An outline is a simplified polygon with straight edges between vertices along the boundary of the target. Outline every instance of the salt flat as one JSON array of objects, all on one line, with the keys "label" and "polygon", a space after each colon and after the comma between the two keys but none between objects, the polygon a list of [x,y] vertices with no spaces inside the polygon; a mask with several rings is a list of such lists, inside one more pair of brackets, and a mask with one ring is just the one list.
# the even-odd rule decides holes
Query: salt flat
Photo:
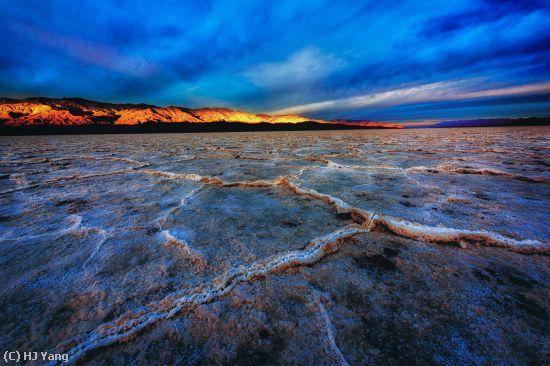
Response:
[{"label": "salt flat", "polygon": [[0,137],[0,188],[0,344],[2,348],[69,353],[70,361],[101,365],[114,363],[213,364],[372,364],[431,363],[435,364],[526,363],[549,359],[549,329],[550,177],[550,127],[534,128],[496,128],[195,134]]}]

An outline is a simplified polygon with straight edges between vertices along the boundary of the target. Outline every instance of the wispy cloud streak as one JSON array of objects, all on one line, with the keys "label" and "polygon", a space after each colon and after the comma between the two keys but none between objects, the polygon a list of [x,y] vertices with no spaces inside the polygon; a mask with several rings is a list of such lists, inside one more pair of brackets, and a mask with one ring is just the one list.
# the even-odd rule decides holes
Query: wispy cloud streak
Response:
[{"label": "wispy cloud streak", "polygon": [[314,112],[340,110],[363,109],[371,107],[394,106],[415,103],[469,99],[491,97],[507,96],[550,92],[550,82],[544,82],[510,87],[489,89],[477,91],[467,91],[463,89],[465,85],[471,84],[471,80],[459,80],[461,81],[439,82],[410,87],[400,88],[387,91],[362,95],[340,99],[329,100],[318,102],[292,106],[272,111],[273,114],[305,114]]}]

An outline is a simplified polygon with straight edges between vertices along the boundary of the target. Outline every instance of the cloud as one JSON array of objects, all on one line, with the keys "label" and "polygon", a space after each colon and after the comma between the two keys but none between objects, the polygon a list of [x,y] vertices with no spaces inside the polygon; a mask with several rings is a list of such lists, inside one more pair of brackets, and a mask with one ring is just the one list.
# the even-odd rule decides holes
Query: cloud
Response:
[{"label": "cloud", "polygon": [[465,9],[440,16],[434,17],[425,23],[422,31],[425,36],[430,37],[445,37],[454,32],[463,31],[467,28],[479,26],[483,26],[506,19],[515,19],[523,17],[531,13],[544,8],[543,2],[538,0],[521,1],[515,0],[486,0],[473,2],[473,5]]},{"label": "cloud", "polygon": [[157,72],[157,68],[141,56],[134,57],[125,55],[117,49],[107,45],[99,43],[86,41],[72,37],[62,36],[46,31],[35,32],[44,46],[45,45],[63,50],[73,57],[83,62],[96,66],[102,67],[109,70],[141,78],[151,76]]},{"label": "cloud", "polygon": [[475,91],[469,90],[465,90],[465,87],[470,86],[474,80],[459,80],[433,83],[410,87],[395,89],[387,91],[356,96],[344,99],[330,100],[293,106],[277,110],[270,112],[273,114],[303,114],[324,111],[356,109],[362,109],[370,107],[393,106],[414,103],[468,99],[517,95],[550,92],[550,82],[537,83],[533,84],[491,89]]},{"label": "cloud", "polygon": [[[511,86],[541,83],[550,72],[550,9],[546,1],[490,0],[424,1],[420,8],[415,0],[392,2],[374,1],[284,0],[276,1],[208,0],[197,2],[172,0],[123,2],[112,0],[98,2],[18,0],[4,3],[0,18],[0,96],[75,96],[108,101],[201,106],[216,104],[259,112],[284,109],[288,106],[314,106],[321,118],[330,115],[339,118],[358,115],[366,99],[374,99],[381,106],[400,100],[420,100],[449,91],[480,91],[472,80],[484,80],[485,85]],[[467,83],[455,85],[453,80],[471,80]],[[342,113],[336,115],[330,112],[331,108]]]},{"label": "cloud", "polygon": [[343,61],[330,54],[323,54],[319,49],[312,47],[308,47],[295,52],[282,62],[270,62],[257,65],[245,72],[245,76],[255,84],[263,88],[277,90],[292,87],[306,88],[322,80],[333,71],[343,65]]}]

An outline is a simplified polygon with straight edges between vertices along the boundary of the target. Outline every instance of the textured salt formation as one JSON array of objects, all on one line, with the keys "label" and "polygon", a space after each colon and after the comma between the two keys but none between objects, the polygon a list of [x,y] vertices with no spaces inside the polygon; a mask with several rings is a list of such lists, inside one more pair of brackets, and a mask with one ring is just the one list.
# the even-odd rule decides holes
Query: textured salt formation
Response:
[{"label": "textured salt formation", "polygon": [[[0,242],[14,242],[21,241],[30,242],[37,239],[46,240],[54,240],[64,235],[72,233],[81,229],[82,217],[77,215],[70,215],[65,221],[67,222],[67,226],[55,231],[51,231],[46,233],[33,235],[15,236],[11,236],[9,232],[3,234],[0,238]],[[13,234],[17,235],[16,233]]]},{"label": "textured salt formation", "polygon": [[460,174],[474,174],[487,175],[500,176],[513,179],[517,179],[523,181],[538,183],[550,183],[549,179],[542,177],[531,177],[520,174],[516,174],[494,169],[486,168],[457,167],[446,165],[439,165],[441,166],[429,167],[423,167],[425,166],[407,168],[407,171],[437,173],[442,170],[443,171]]},{"label": "textured salt formation", "polygon": [[308,196],[323,201],[334,207],[338,214],[349,214],[352,219],[373,231],[378,226],[389,230],[398,235],[430,242],[449,243],[464,243],[468,242],[507,248],[514,251],[529,253],[550,251],[550,244],[528,239],[524,240],[517,240],[486,231],[477,231],[440,227],[432,227],[367,211],[353,207],[341,200],[332,196],[320,193],[312,189],[304,188],[289,181],[287,177],[280,177],[273,181],[231,182],[227,182],[215,177],[205,177],[194,174],[178,174],[149,170],[144,170],[148,174],[175,179],[187,179],[221,187],[230,187],[253,188],[282,186],[287,188],[295,194]]},{"label": "textured salt formation", "polygon": [[320,296],[315,297],[315,303],[319,308],[320,314],[325,324],[328,342],[330,347],[337,356],[340,365],[344,365],[345,366],[349,365],[341,351],[336,343],[334,332],[334,327],[331,321],[328,313],[326,309]]},{"label": "textured salt formation", "polygon": [[[185,307],[201,304],[208,303],[228,294],[238,284],[244,282],[250,282],[273,273],[277,273],[291,267],[307,265],[316,263],[326,255],[338,251],[341,240],[365,231],[361,229],[351,227],[339,230],[324,237],[319,238],[311,242],[306,250],[289,252],[256,262],[248,267],[233,269],[214,279],[213,283],[202,288],[198,288],[190,294],[175,298],[171,296],[159,302],[146,305],[147,311],[141,311],[137,313],[127,313],[112,323],[102,325],[96,330],[90,333],[84,341],[68,351],[72,363],[90,351],[125,339],[158,321],[173,317]],[[60,364],[58,362],[54,362],[50,365]]]},{"label": "textured salt formation", "polygon": [[159,230],[162,230],[164,225],[169,217],[180,208],[185,206],[191,198],[194,195],[200,191],[205,187],[201,186],[194,189],[188,193],[182,196],[180,203],[178,206],[168,209],[162,216],[158,218],[157,222],[158,224]]},{"label": "textured salt formation", "polygon": [[100,234],[100,238],[97,243],[95,248],[91,253],[89,257],[84,262],[82,266],[83,271],[88,275],[89,275],[89,273],[87,267],[89,263],[93,261],[96,255],[101,249],[103,245],[109,238],[109,233],[106,231],[102,229],[96,229],[96,231]]},{"label": "textured salt formation", "polygon": [[33,184],[25,184],[13,189],[2,191],[1,190],[0,195],[4,195],[23,190],[29,189],[36,188],[40,186],[48,186],[54,183],[66,180],[71,180],[84,179],[96,177],[102,177],[115,175],[128,173],[134,169],[122,169],[124,170],[119,170],[101,173],[85,174],[75,174],[75,175],[59,177]]},{"label": "textured salt formation", "polygon": [[195,250],[191,248],[189,244],[183,240],[177,238],[170,234],[169,230],[163,230],[162,234],[166,240],[167,244],[172,245],[176,245],[179,249],[184,257],[189,258],[195,266],[199,267],[203,267],[206,265],[205,260],[202,255]]},{"label": "textured salt formation", "polygon": [[395,166],[377,165],[373,166],[357,165],[352,166],[339,164],[329,160],[322,160],[318,160],[327,164],[327,168],[342,170],[360,170],[367,169],[372,171],[381,170],[392,170],[408,172],[424,172],[437,174],[442,171],[459,174],[473,174],[499,176],[528,182],[541,183],[550,183],[547,178],[541,177],[531,177],[519,174],[516,174],[494,169],[486,168],[457,167],[446,164],[431,167],[419,166],[410,167],[405,169]]},{"label": "textured salt formation", "polygon": [[376,215],[372,218],[370,227],[372,231],[378,224],[398,235],[427,242],[446,243],[456,243],[462,246],[466,243],[471,243],[490,246],[503,247],[519,253],[548,253],[550,250],[550,245],[536,240],[516,240],[493,233],[485,231],[460,230],[451,228],[439,227],[432,227],[413,223],[400,219]]},{"label": "textured salt formation", "polygon": [[516,239],[534,239],[544,242],[548,235],[543,223],[549,216],[543,204],[548,198],[544,185],[534,184],[533,180],[528,184],[501,176],[496,180],[483,175],[461,174],[444,171],[438,174],[426,172],[414,172],[407,169],[394,166],[367,165],[362,168],[348,165],[344,168],[330,168],[306,171],[301,180],[311,182],[307,185],[324,193],[335,195],[356,207],[385,214],[389,216],[398,217],[429,226],[440,226],[489,231]]},{"label": "textured salt formation", "polygon": [[[531,354],[541,359],[549,309],[543,295],[548,294],[549,194],[542,188],[548,176],[548,128],[427,131],[320,132],[248,134],[27,137],[4,139],[0,164],[0,255],[1,293],[0,343],[3,348],[38,348],[70,353],[71,360],[97,364],[152,363],[152,353],[167,363],[261,363],[369,364],[414,362],[457,363],[483,363],[487,354],[500,361],[531,362]],[[501,344],[498,354],[484,344]]]}]

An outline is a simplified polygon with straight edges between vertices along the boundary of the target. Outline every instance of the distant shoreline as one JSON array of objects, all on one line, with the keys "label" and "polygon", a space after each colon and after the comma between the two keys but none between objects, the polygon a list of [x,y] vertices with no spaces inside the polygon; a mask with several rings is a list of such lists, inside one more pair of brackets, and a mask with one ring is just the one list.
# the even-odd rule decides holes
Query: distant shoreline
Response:
[{"label": "distant shoreline", "polygon": [[360,130],[383,129],[393,129],[386,127],[356,126],[351,125],[329,124],[313,122],[305,122],[293,124],[283,124],[261,123],[252,124],[236,122],[185,123],[187,122],[175,123],[166,123],[148,122],[136,125],[74,125],[70,126],[48,125],[24,126],[15,127],[11,126],[0,126],[0,135],[7,136],[34,135],[62,135],[85,134],[132,134],[155,133],[198,133],[221,132],[264,132],[287,131],[312,131],[335,130]]},{"label": "distant shoreline", "polygon": [[546,126],[550,125],[550,117],[525,117],[521,118],[481,118],[475,119],[453,120],[443,121],[429,125],[417,126],[408,126],[405,128],[465,128],[488,127],[511,127],[534,126]]},{"label": "distant shoreline", "polygon": [[150,122],[137,125],[90,125],[68,126],[51,125],[21,126],[17,127],[9,126],[0,126],[0,136],[22,136],[45,135],[90,135],[113,134],[144,134],[167,133],[216,133],[239,132],[265,132],[320,131],[367,130],[400,130],[423,129],[483,128],[502,127],[539,127],[550,126],[547,120],[546,122],[527,124],[523,123],[513,124],[468,126],[413,126],[402,128],[340,125],[338,124],[324,124],[313,122],[306,122],[294,124],[282,124],[262,123],[254,124],[235,122],[190,123],[162,123]]}]

